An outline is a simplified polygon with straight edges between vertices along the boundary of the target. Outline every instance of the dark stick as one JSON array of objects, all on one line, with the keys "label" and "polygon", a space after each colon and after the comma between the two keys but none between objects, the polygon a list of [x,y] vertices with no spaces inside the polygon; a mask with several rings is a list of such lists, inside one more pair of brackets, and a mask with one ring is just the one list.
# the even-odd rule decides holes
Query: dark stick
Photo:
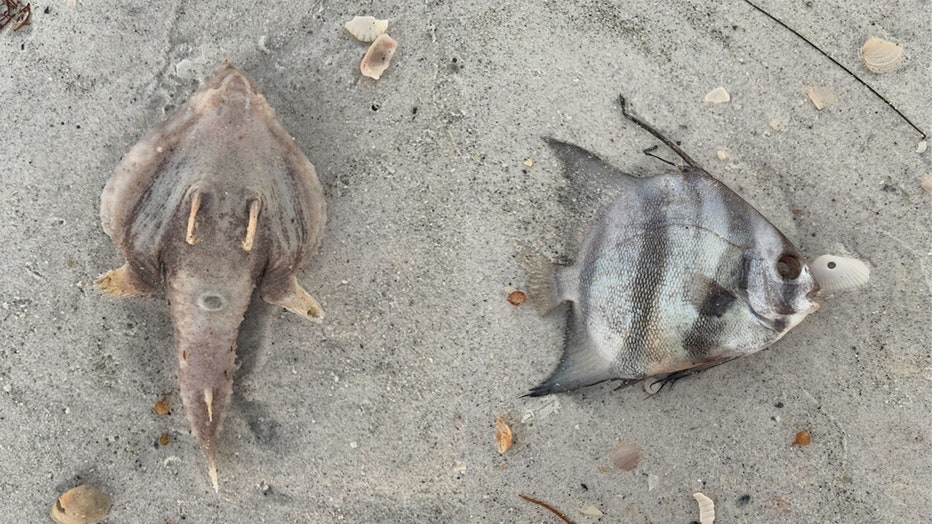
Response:
[{"label": "dark stick", "polygon": [[623,95],[619,95],[619,101],[623,116],[643,129],[651,134],[662,142],[673,151],[687,164],[691,167],[702,170],[698,164],[676,144],[650,125],[628,112],[626,100]]}]

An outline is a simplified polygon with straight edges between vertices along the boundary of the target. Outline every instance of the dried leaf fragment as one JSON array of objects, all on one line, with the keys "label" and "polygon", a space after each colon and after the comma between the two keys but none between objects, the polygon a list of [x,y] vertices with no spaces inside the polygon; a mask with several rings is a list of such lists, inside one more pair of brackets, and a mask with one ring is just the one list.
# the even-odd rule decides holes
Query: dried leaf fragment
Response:
[{"label": "dried leaf fragment", "polygon": [[369,48],[360,65],[361,72],[364,76],[378,80],[380,77],[389,66],[392,58],[397,48],[397,42],[386,34],[379,35]]},{"label": "dried leaf fragment", "polygon": [[791,444],[794,446],[808,446],[811,440],[811,436],[808,431],[802,430],[797,433],[794,442]]},{"label": "dried leaf fragment", "polygon": [[513,439],[512,430],[505,420],[500,417],[496,419],[495,432],[495,437],[499,453],[503,454],[509,450],[512,445]]},{"label": "dried leaf fragment", "polygon": [[96,524],[105,518],[109,511],[112,502],[110,496],[91,485],[82,485],[69,490],[59,497],[52,507],[50,515],[53,520],[60,524]]}]

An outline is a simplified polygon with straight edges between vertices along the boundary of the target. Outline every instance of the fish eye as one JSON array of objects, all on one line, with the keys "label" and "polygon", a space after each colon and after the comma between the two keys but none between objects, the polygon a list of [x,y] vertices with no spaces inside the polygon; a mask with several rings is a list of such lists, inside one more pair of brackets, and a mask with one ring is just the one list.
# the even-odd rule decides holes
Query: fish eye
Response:
[{"label": "fish eye", "polygon": [[792,254],[784,253],[778,259],[775,266],[777,272],[783,280],[793,280],[800,276],[802,269],[802,264],[800,260]]}]

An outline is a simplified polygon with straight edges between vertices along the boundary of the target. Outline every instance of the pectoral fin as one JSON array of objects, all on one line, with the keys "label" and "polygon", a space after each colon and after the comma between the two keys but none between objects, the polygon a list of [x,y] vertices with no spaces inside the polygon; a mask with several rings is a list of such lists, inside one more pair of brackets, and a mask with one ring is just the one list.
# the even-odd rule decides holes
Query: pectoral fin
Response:
[{"label": "pectoral fin", "polygon": [[721,317],[731,308],[732,304],[736,301],[737,297],[731,290],[727,289],[711,278],[705,275],[695,272],[690,293],[690,298],[700,317]]},{"label": "pectoral fin", "polygon": [[94,283],[96,287],[110,294],[117,296],[134,296],[151,294],[155,292],[156,288],[148,283],[139,275],[135,273],[128,263],[121,267],[110,271],[96,279]]},{"label": "pectoral fin", "polygon": [[323,318],[324,313],[317,301],[306,292],[293,275],[288,277],[281,282],[273,285],[264,285],[261,293],[262,297],[266,302],[284,307],[301,316],[318,323]]}]

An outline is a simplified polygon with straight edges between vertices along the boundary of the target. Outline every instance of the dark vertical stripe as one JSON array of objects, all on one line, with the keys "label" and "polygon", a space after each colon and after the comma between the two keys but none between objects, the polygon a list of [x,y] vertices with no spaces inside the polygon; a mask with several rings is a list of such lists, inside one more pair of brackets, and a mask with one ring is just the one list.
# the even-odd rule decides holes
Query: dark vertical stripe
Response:
[{"label": "dark vertical stripe", "polygon": [[669,241],[666,221],[665,194],[657,192],[657,185],[651,184],[644,187],[644,193],[639,201],[641,212],[646,219],[642,226],[646,231],[641,237],[638,260],[635,270],[631,324],[627,333],[625,344],[631,355],[638,360],[646,358],[646,364],[657,360],[664,355],[657,355],[652,346],[651,334],[660,316],[659,292],[663,285],[669,253]]}]

